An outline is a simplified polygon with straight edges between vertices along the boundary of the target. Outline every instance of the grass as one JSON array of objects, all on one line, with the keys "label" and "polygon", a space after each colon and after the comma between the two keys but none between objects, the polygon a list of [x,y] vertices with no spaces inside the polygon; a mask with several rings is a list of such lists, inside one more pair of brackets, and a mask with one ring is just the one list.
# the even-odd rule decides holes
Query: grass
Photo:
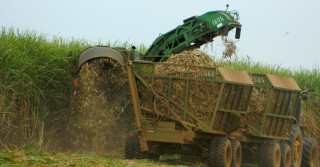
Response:
[{"label": "grass", "polygon": [[[46,36],[33,32],[2,28],[0,39],[0,60],[1,64],[0,71],[0,85],[1,91],[0,112],[2,115],[2,127],[8,127],[17,125],[25,127],[24,129],[29,137],[39,136],[41,138],[44,127],[50,123],[55,123],[54,120],[50,122],[46,119],[55,117],[58,118],[61,113],[56,112],[65,106],[65,95],[69,93],[71,76],[68,70],[74,65],[74,61],[77,55],[82,49],[86,48],[88,44],[83,41],[74,41],[68,42],[60,38],[56,37],[51,41],[47,41]],[[26,119],[18,120],[21,116]],[[4,128],[4,131],[9,130]]]},{"label": "grass", "polygon": [[147,160],[134,160],[130,161],[128,160],[124,160],[118,157],[106,156],[101,155],[79,154],[55,154],[49,155],[51,154],[35,155],[27,155],[23,153],[18,152],[14,153],[10,152],[0,152],[0,163],[4,166],[68,166],[72,167],[79,166],[120,166],[118,167],[125,166],[159,166],[152,162]]},{"label": "grass", "polygon": [[[156,162],[149,160],[145,159],[137,160],[124,160],[122,157],[93,154],[73,153],[74,154],[58,153],[54,154],[42,153],[33,152],[31,155],[27,149],[23,149],[19,151],[4,151],[0,152],[0,164],[5,167],[8,166],[39,166],[43,167],[50,166],[62,166],[77,167],[84,166],[82,167],[90,166],[101,167],[105,166],[109,166],[126,167],[135,166],[142,167],[153,166],[157,167],[160,166],[164,167],[177,166],[185,166],[179,163],[179,160],[175,157],[162,156],[160,161]],[[203,166],[203,164],[188,164],[194,166]]]},{"label": "grass", "polygon": [[[0,35],[0,105],[0,125],[4,142],[9,141],[13,138],[19,138],[19,134],[12,133],[19,130],[25,138],[21,140],[32,141],[33,138],[42,146],[44,139],[44,131],[58,126],[65,118],[65,111],[68,109],[73,77],[69,70],[75,68],[75,63],[79,52],[86,48],[96,44],[90,44],[84,40],[75,40],[69,41],[65,40],[60,37],[55,37],[49,41],[46,36],[33,31],[27,31],[16,30],[12,28],[2,28]],[[128,41],[123,43],[117,41],[113,43],[107,42],[106,46],[131,47]],[[145,45],[140,45],[137,47],[139,51],[146,51]]]}]

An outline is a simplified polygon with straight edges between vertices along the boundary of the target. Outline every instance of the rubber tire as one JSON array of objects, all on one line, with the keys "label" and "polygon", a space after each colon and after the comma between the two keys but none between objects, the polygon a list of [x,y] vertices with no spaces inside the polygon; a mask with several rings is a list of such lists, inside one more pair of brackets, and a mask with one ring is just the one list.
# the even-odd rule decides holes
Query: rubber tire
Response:
[{"label": "rubber tire", "polygon": [[[301,167],[317,167],[318,157],[318,147],[317,143],[314,139],[310,138],[303,138],[303,144],[304,142],[303,149],[302,162]],[[312,157],[314,162],[312,165]]]},{"label": "rubber tire", "polygon": [[267,141],[261,144],[259,155],[259,159],[258,164],[259,162],[259,167],[280,167],[281,159],[281,151],[279,143],[275,141]]},{"label": "rubber tire", "polygon": [[239,167],[241,166],[242,154],[242,149],[241,144],[238,140],[232,139],[230,139],[231,144],[232,148],[232,160],[231,167]]},{"label": "rubber tire", "polygon": [[[291,167],[300,167],[301,165],[302,157],[303,145],[302,134],[299,125],[292,125],[290,133],[289,144],[290,148],[291,146],[292,154],[291,153],[292,157]],[[300,144],[299,151],[298,149],[299,153],[298,158],[296,158],[295,149],[295,141],[298,140]]]},{"label": "rubber tire", "polygon": [[232,149],[231,142],[225,137],[217,137],[213,139],[212,139],[209,146],[208,153],[207,162],[208,160],[208,166],[211,167],[229,167],[231,166],[232,158]]},{"label": "rubber tire", "polygon": [[144,154],[141,151],[139,140],[138,138],[134,137],[132,137],[128,136],[126,140],[125,151],[125,159],[141,159],[145,158]]},{"label": "rubber tire", "polygon": [[281,152],[281,162],[280,166],[283,167],[291,167],[292,159],[292,151],[290,146],[286,143],[282,143],[280,144]]}]

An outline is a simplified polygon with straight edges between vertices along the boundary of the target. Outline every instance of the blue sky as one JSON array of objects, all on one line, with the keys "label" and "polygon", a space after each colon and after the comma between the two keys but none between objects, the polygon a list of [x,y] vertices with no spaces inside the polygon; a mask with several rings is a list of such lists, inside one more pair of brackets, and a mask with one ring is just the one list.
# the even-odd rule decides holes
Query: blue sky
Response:
[{"label": "blue sky", "polygon": [[[149,46],[160,33],[165,33],[181,24],[183,20],[194,15],[201,15],[209,11],[218,10],[225,10],[225,5],[230,4],[229,10],[238,10],[240,14],[240,21],[243,26],[240,40],[237,44],[239,57],[244,57],[249,56],[255,61],[260,61],[275,64],[280,64],[284,67],[297,68],[302,67],[310,69],[320,65],[320,30],[318,30],[320,23],[319,13],[320,1],[316,0],[306,0],[302,1],[292,0],[263,0],[259,1],[247,0],[221,0],[217,1],[211,0],[163,0],[159,1],[151,0],[120,0],[116,1],[100,0],[32,0],[26,1],[22,0],[0,0],[0,26],[12,27],[16,28],[33,30],[45,34],[49,37],[56,35],[61,36],[67,39],[84,39],[96,44],[99,40],[103,42],[108,41],[130,41],[138,44],[142,43]],[[218,57],[222,55],[223,48],[217,39],[212,45],[214,50],[207,50],[209,54]]]}]

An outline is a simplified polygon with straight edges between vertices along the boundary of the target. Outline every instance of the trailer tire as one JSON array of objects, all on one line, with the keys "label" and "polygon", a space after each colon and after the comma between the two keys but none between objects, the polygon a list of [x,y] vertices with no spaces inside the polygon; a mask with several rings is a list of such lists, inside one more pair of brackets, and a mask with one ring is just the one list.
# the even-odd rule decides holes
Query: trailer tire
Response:
[{"label": "trailer tire", "polygon": [[310,138],[304,138],[303,141],[303,149],[302,162],[301,167],[316,167],[317,165],[318,156],[318,152],[317,147],[318,149],[317,143],[314,139]]},{"label": "trailer tire", "polygon": [[294,167],[300,167],[302,159],[303,143],[302,138],[302,134],[299,125],[292,125],[291,132],[290,130],[289,146],[291,147],[292,153],[292,157],[291,166]]},{"label": "trailer tire", "polygon": [[260,148],[259,159],[259,167],[280,167],[281,157],[281,152],[279,143],[275,141],[265,141]]},{"label": "trailer tire", "polygon": [[292,157],[292,152],[290,146],[286,143],[282,143],[280,144],[281,152],[281,165],[279,166],[284,167],[291,167]]},{"label": "trailer tire", "polygon": [[239,167],[241,166],[242,154],[242,149],[241,144],[238,140],[234,139],[231,139],[230,142],[231,142],[232,150],[232,160],[231,167]]},{"label": "trailer tire", "polygon": [[211,140],[208,152],[208,166],[211,167],[229,167],[231,166],[232,158],[232,149],[231,142],[225,137],[216,137],[216,138]]},{"label": "trailer tire", "polygon": [[137,137],[134,137],[128,136],[126,140],[125,151],[125,159],[142,159],[144,158],[143,154],[144,155],[141,151],[139,140]]}]

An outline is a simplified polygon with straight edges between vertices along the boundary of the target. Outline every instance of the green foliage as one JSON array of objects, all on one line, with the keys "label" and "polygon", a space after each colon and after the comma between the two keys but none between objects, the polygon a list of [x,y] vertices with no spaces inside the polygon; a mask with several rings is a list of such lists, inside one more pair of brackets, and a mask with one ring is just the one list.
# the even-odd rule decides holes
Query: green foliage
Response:
[{"label": "green foliage", "polygon": [[122,42],[118,40],[117,41],[111,42],[110,41],[105,45],[100,42],[99,43],[98,45],[102,46],[115,47],[122,47],[127,49],[128,50],[129,50],[133,47],[131,46],[135,46],[136,47],[136,51],[140,52],[141,53],[145,53],[147,51],[147,47],[143,44],[135,45],[137,44],[129,43],[129,41]]},{"label": "green foliage", "polygon": [[0,164],[10,163],[12,164],[16,163],[14,161],[14,157],[15,158],[19,156],[15,154],[10,152],[0,152]]},{"label": "green foliage", "polygon": [[38,145],[32,144],[28,144],[24,146],[23,151],[25,155],[34,155],[32,156],[40,155],[40,154],[37,150],[36,152],[37,146]]},{"label": "green foliage", "polygon": [[[54,127],[61,123],[65,116],[65,110],[67,110],[69,104],[73,77],[69,70],[76,68],[76,61],[79,53],[84,49],[93,45],[83,40],[75,40],[67,41],[60,37],[54,37],[49,41],[45,35],[32,31],[27,31],[16,30],[12,28],[2,28],[0,35],[0,115],[3,114],[0,123],[0,127],[9,127],[3,130],[4,136],[8,136],[8,140],[16,137],[11,135],[11,127],[21,128],[22,133],[30,139],[38,138],[39,145],[43,144],[43,133],[45,128]],[[121,43],[117,41],[113,43],[109,42],[105,45],[99,42],[99,45],[130,48],[131,46],[128,41]],[[137,47],[139,51],[145,51],[146,47],[142,44]]]},{"label": "green foliage", "polygon": [[119,157],[99,155],[85,154],[55,154],[27,155],[21,152],[0,152],[0,162],[1,166],[71,166],[102,166],[100,167],[107,166],[116,166],[120,167],[135,166],[143,167],[154,166],[183,166],[178,163],[173,163],[169,161],[165,160],[161,160],[160,162],[156,162],[149,160],[145,159],[137,160],[124,160]]},{"label": "green foliage", "polygon": [[[20,119],[20,124],[28,124],[28,132],[30,136],[34,136],[37,128],[39,130],[44,128],[47,117],[56,112],[66,105],[66,95],[70,90],[70,84],[71,76],[68,71],[73,67],[78,53],[83,49],[87,47],[87,43],[83,41],[74,41],[68,42],[58,37],[54,37],[51,41],[47,40],[46,36],[39,34],[35,32],[15,30],[12,28],[2,28],[0,36],[0,93],[1,98],[0,105],[0,113],[11,113],[6,119],[1,121],[4,122],[12,121],[19,128],[17,121]],[[20,116],[24,117],[25,119],[18,118]],[[6,127],[6,125],[1,126]]]}]

